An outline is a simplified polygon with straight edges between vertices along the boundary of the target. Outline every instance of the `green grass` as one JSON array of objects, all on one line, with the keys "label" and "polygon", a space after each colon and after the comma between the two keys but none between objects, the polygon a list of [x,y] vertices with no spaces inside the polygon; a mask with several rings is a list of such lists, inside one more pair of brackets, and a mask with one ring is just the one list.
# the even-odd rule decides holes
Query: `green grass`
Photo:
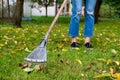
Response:
[{"label": "green grass", "polygon": [[68,31],[70,18],[66,17],[60,17],[57,23],[51,33],[48,40],[47,45],[47,64],[43,69],[34,71],[29,74],[25,72],[19,67],[19,63],[23,62],[25,57],[36,47],[43,38],[47,31],[52,21],[53,17],[43,18],[45,17],[33,17],[33,21],[23,21],[22,24],[23,28],[16,28],[9,22],[0,22],[0,80],[112,80],[110,76],[106,77],[105,76],[105,75],[99,78],[95,78],[97,75],[105,73],[110,73],[110,68],[112,68],[115,72],[116,73],[120,73],[120,66],[115,63],[115,61],[119,63],[120,64],[120,20],[101,19],[99,23],[100,24],[95,24],[95,29],[94,36],[91,40],[94,47],[94,49],[92,50],[88,50],[84,48],[84,44],[83,29],[84,19],[81,20],[80,35],[78,38],[78,42],[80,43],[80,49],[76,50],[70,48],[71,39],[68,35]]}]

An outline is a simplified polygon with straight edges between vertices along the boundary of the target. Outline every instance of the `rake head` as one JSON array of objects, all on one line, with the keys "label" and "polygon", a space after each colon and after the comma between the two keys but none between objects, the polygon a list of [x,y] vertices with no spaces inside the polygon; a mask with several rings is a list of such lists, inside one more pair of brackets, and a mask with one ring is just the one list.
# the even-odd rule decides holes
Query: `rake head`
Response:
[{"label": "rake head", "polygon": [[46,48],[46,42],[48,42],[44,39],[45,40],[41,41],[41,43],[29,54],[27,58],[25,58],[26,61],[31,62],[46,62],[47,60],[47,55],[46,51],[47,53]]}]

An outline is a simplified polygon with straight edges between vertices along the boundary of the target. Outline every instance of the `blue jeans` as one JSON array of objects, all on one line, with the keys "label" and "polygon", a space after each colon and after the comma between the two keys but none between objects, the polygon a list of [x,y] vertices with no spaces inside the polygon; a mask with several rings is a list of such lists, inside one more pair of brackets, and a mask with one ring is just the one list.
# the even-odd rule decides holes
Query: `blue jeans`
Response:
[{"label": "blue jeans", "polygon": [[[78,36],[79,32],[79,23],[82,11],[82,0],[72,0],[72,8],[73,6],[72,10],[72,14],[70,23],[69,32],[68,31],[69,36],[76,37]],[[85,21],[84,32],[84,36],[87,37],[92,37],[93,36],[94,26],[94,9],[96,4],[96,0],[86,0],[85,7]]]}]

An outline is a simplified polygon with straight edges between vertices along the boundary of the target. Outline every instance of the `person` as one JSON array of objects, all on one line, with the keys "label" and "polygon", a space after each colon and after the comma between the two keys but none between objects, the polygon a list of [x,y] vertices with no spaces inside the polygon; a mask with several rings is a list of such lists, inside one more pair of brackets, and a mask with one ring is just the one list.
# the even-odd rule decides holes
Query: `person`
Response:
[{"label": "person", "polygon": [[[94,29],[94,11],[96,3],[96,0],[85,0],[85,20],[84,31],[84,35],[85,39],[84,46],[89,49],[92,49],[93,48],[91,42],[90,44],[90,39],[93,35]],[[72,13],[70,23],[68,35],[72,37],[72,39],[71,43],[72,41],[71,46],[73,48],[78,48],[77,42],[77,38],[79,35],[79,26],[80,18],[82,14],[82,0],[72,0]]]}]

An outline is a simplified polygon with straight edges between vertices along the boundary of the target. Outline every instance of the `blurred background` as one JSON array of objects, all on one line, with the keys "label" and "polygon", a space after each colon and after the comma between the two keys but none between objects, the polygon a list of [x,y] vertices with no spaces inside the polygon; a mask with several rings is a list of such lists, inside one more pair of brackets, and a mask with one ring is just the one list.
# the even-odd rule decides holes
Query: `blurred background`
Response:
[{"label": "blurred background", "polygon": [[[16,16],[21,18],[20,15],[22,15],[22,20],[32,20],[32,17],[35,16],[43,16],[47,17],[51,16],[55,16],[61,5],[63,1],[64,0],[19,0],[21,1],[17,0],[0,0],[0,20],[11,20],[15,21],[16,17]],[[97,2],[95,10],[95,23],[98,23],[98,19],[101,18],[110,18],[115,19],[120,18],[120,0],[97,0]],[[72,5],[71,6],[72,1],[70,0],[68,0],[66,5],[63,10],[61,14],[61,16],[64,16],[69,17],[71,15],[71,11]],[[84,3],[84,1],[86,0],[83,0],[83,5]],[[18,12],[21,11],[23,12]]]}]

